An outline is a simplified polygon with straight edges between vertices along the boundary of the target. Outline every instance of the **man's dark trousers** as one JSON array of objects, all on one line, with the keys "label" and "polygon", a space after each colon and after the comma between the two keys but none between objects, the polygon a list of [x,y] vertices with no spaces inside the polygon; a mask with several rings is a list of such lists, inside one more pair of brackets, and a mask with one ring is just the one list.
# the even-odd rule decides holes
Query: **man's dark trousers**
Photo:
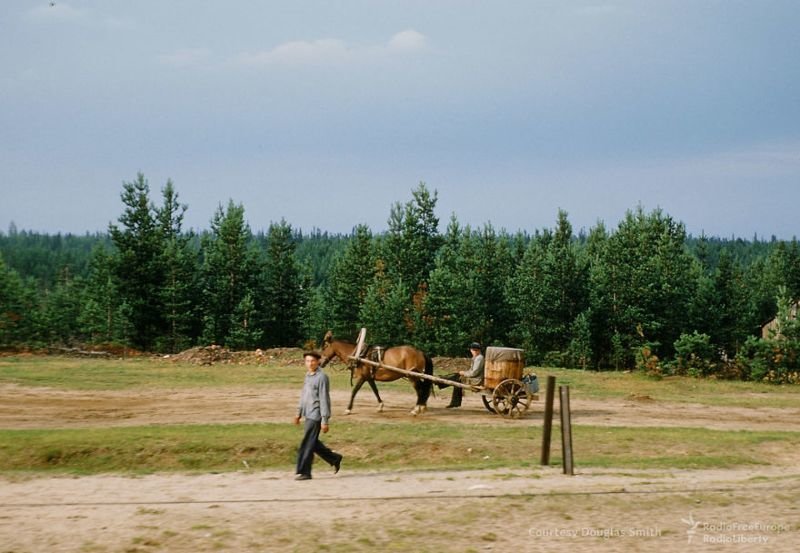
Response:
[{"label": "man's dark trousers", "polygon": [[300,474],[311,476],[311,470],[313,461],[313,457],[315,453],[330,465],[334,465],[341,459],[340,455],[332,451],[319,440],[319,436],[321,431],[321,421],[306,419],[304,427],[304,435],[298,451],[296,474]]}]

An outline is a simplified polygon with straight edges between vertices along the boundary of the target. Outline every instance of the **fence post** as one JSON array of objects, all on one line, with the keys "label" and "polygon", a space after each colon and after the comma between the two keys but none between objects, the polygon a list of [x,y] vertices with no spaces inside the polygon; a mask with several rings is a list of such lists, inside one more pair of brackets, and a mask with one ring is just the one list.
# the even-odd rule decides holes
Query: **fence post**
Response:
[{"label": "fence post", "polygon": [[548,376],[544,411],[544,418],[542,440],[541,461],[541,465],[545,466],[549,465],[552,428],[554,397],[556,378],[553,376]]},{"label": "fence post", "polygon": [[559,386],[560,396],[560,407],[561,425],[562,447],[562,459],[563,473],[569,475],[574,475],[574,469],[571,424],[571,416],[569,394],[569,386]]}]

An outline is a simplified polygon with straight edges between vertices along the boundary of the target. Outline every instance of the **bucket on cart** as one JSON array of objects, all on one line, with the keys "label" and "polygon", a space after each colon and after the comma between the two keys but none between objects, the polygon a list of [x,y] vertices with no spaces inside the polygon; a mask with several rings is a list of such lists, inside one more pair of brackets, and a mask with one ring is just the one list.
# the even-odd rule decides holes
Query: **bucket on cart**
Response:
[{"label": "bucket on cart", "polygon": [[521,380],[523,370],[525,363],[523,349],[491,346],[486,349],[485,359],[484,386],[487,388],[496,388],[503,380],[512,379]]}]

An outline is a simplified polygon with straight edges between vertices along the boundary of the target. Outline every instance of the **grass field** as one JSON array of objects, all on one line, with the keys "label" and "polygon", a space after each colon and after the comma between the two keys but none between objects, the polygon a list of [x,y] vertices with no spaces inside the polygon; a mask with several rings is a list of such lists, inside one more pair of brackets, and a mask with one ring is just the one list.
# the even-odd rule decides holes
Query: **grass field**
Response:
[{"label": "grass field", "polygon": [[[6,473],[47,472],[86,474],[110,472],[143,473],[162,471],[226,471],[283,467],[292,465],[297,441],[297,429],[289,423],[204,424],[65,429],[0,429],[0,470]],[[336,420],[336,445],[348,452],[348,467],[354,469],[380,466],[389,469],[524,467],[534,464],[541,439],[541,424],[477,425],[455,421],[445,422],[410,418],[377,424]],[[303,366],[292,358],[265,365],[230,365],[196,366],[157,359],[105,360],[80,360],[52,357],[0,357],[0,384],[84,391],[123,390],[145,394],[150,389],[248,388],[296,392],[302,380]],[[770,465],[776,452],[784,448],[797,450],[800,445],[800,432],[741,430],[736,431],[681,428],[575,425],[574,442],[580,445],[580,466],[630,468],[725,468],[744,465]],[[636,374],[537,369],[543,386],[546,375],[555,375],[560,385],[569,385],[575,402],[584,398],[606,400],[610,398],[645,397],[677,409],[683,403],[744,408],[791,408],[800,404],[800,387],[780,387],[763,384],[677,378],[654,380]],[[349,389],[349,374],[329,369],[333,389]],[[410,395],[407,382],[381,383],[381,390],[401,390]],[[557,446],[551,462],[560,462]]]}]

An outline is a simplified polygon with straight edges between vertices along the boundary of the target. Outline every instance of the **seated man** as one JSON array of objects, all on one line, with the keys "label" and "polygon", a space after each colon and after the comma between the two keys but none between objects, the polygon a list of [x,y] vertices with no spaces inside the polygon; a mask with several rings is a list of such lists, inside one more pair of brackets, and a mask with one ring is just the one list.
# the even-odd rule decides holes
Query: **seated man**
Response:
[{"label": "seated man", "polygon": [[[461,371],[448,375],[443,378],[457,382],[472,384],[481,384],[483,379],[484,371],[484,357],[481,352],[481,344],[474,342],[469,345],[469,350],[472,357],[472,365],[468,371]],[[453,386],[453,392],[450,403],[446,408],[456,408],[461,406],[463,394],[463,389],[460,387]],[[439,389],[448,385],[438,384]]]}]

